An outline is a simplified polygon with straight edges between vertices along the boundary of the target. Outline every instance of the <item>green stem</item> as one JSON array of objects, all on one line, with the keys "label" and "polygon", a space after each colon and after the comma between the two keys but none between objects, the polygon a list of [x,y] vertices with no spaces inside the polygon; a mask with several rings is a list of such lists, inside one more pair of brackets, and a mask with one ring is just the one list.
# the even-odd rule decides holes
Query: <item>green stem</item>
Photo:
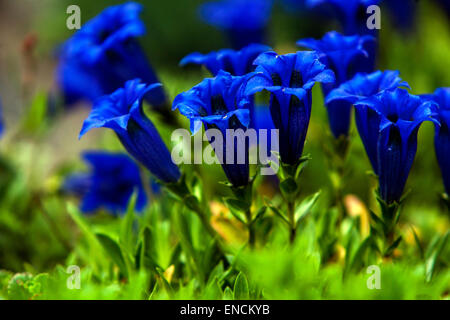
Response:
[{"label": "green stem", "polygon": [[250,210],[249,209],[246,213],[247,223],[247,227],[249,236],[248,241],[250,248],[254,248],[255,246],[256,240],[256,236],[254,226],[254,224],[252,220],[252,215]]},{"label": "green stem", "polygon": [[296,235],[296,231],[295,212],[295,200],[293,201],[287,201],[287,210],[289,222],[290,226],[289,225],[290,231],[289,229],[290,233],[289,240],[291,244],[293,244],[295,240]]},{"label": "green stem", "polygon": [[251,182],[247,185],[242,187],[235,187],[231,186],[231,189],[237,200],[241,201],[246,204],[247,209],[245,211],[246,225],[248,232],[249,237],[248,242],[250,248],[254,248],[256,243],[256,233],[254,227],[254,223],[252,214],[251,209],[253,197],[253,181],[249,181]]},{"label": "green stem", "polygon": [[398,246],[399,242],[397,244],[396,242],[398,238],[396,234],[396,229],[400,214],[400,203],[395,202],[393,203],[387,203],[378,196],[377,198],[381,211],[381,217],[380,221],[374,221],[375,227],[383,237],[382,241],[383,245],[382,244],[383,249],[382,252],[384,257],[391,257],[395,248]]},{"label": "green stem", "polygon": [[210,235],[210,236],[214,238],[219,239],[219,237],[216,231],[211,225],[209,220],[208,217],[204,211],[199,208],[198,209],[194,211],[197,215],[201,221],[206,230]]},{"label": "green stem", "polygon": [[342,221],[346,214],[346,211],[344,203],[343,187],[343,183],[346,170],[346,164],[349,152],[350,142],[350,137],[342,136],[337,139],[332,138],[332,146],[333,150],[329,157],[330,161],[328,162],[331,171],[333,175],[330,176],[332,183],[335,198],[334,196],[333,206],[335,206],[338,208],[339,212],[338,222]]}]

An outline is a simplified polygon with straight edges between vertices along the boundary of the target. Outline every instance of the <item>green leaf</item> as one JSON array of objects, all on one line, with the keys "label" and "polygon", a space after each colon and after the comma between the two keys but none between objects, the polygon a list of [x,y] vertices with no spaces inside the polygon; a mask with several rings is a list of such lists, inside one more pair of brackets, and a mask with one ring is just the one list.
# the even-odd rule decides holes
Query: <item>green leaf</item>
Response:
[{"label": "green leaf", "polygon": [[8,298],[11,300],[27,300],[31,299],[32,295],[33,295],[28,288],[29,284],[32,279],[32,275],[28,273],[18,273],[13,276],[10,281],[7,288],[8,294]]},{"label": "green leaf", "polygon": [[137,193],[138,192],[134,191],[131,197],[128,205],[126,214],[122,220],[121,225],[120,242],[126,250],[130,253],[133,251],[133,225],[135,214],[135,207],[137,199]]},{"label": "green leaf", "polygon": [[267,206],[262,206],[258,211],[255,216],[252,222],[253,223],[255,222],[264,216],[264,215],[267,210]]},{"label": "green leaf", "polygon": [[249,298],[249,287],[247,278],[242,272],[240,273],[239,273],[235,281],[234,288],[234,299],[237,300],[248,300]]},{"label": "green leaf", "polygon": [[428,282],[432,280],[434,275],[436,271],[436,267],[440,257],[448,241],[449,235],[450,235],[450,231],[448,231],[445,235],[441,237],[435,249],[426,263],[426,279]]},{"label": "green leaf", "polygon": [[94,266],[98,269],[102,266],[104,266],[104,257],[101,250],[101,245],[98,240],[95,234],[91,228],[82,214],[80,213],[78,208],[72,203],[67,203],[67,211],[70,216],[76,224],[80,229],[86,238],[88,242],[92,261]]},{"label": "green leaf", "polygon": [[129,276],[129,272],[123,255],[119,245],[117,242],[107,235],[101,233],[97,233],[96,236],[100,243],[111,259],[119,268],[123,276],[127,277]]},{"label": "green leaf", "polygon": [[187,212],[183,212],[182,210],[178,210],[174,212],[174,221],[176,228],[176,230],[179,236],[181,246],[187,258],[187,265],[191,272],[194,273],[198,270],[196,263],[198,262],[196,252],[193,246],[190,226],[187,220],[186,215]]},{"label": "green leaf", "polygon": [[290,226],[290,223],[287,217],[279,210],[275,207],[271,205],[267,206],[280,218],[289,226]]},{"label": "green leaf", "polygon": [[313,206],[314,206],[321,194],[321,191],[318,191],[318,192],[305,198],[297,207],[295,211],[295,220],[297,224],[303,219],[310,213]]},{"label": "green leaf", "polygon": [[142,240],[142,249],[140,258],[141,264],[144,268],[152,269],[151,270],[155,271],[158,266],[156,260],[157,252],[155,246],[155,241],[152,229],[150,227],[146,226],[143,231],[141,236]]},{"label": "green leaf", "polygon": [[296,167],[295,177],[294,177],[297,182],[299,178],[301,173],[302,173],[304,169],[310,160],[312,159],[310,155],[309,154],[300,158],[297,168]]},{"label": "green leaf", "polygon": [[247,219],[246,217],[246,213],[250,208],[250,206],[245,202],[237,199],[231,198],[223,198],[223,200],[230,211],[239,221],[245,224]]},{"label": "green leaf", "polygon": [[31,106],[28,111],[24,119],[23,124],[23,128],[27,131],[34,131],[39,129],[45,121],[47,112],[47,94],[44,92],[40,92],[34,96]]},{"label": "green leaf", "polygon": [[233,292],[230,287],[227,286],[224,291],[223,295],[223,299],[226,300],[233,300],[234,297]]},{"label": "green leaf", "polygon": [[191,210],[195,212],[199,211],[197,209],[199,205],[199,201],[198,200],[195,196],[191,195],[187,195],[183,200],[184,205]]},{"label": "green leaf", "polygon": [[209,276],[208,283],[210,283],[214,281],[216,279],[220,279],[222,276],[224,272],[224,268],[223,261],[220,261],[219,264],[218,263],[211,272]]},{"label": "green leaf", "polygon": [[385,253],[386,257],[387,256],[391,255],[393,251],[397,248],[401,241],[402,240],[402,236],[399,236],[388,248]]},{"label": "green leaf", "polygon": [[350,265],[350,270],[357,270],[361,268],[364,264],[364,256],[367,250],[371,246],[372,242],[372,237],[368,236],[360,245],[357,250],[353,257],[352,261]]},{"label": "green leaf", "polygon": [[283,194],[284,195],[288,197],[294,196],[297,192],[298,190],[298,186],[294,179],[290,177],[281,182],[280,185],[280,189]]},{"label": "green leaf", "polygon": [[424,259],[425,257],[425,255],[423,247],[417,234],[413,226],[410,226],[410,228],[413,234],[415,242],[419,250],[419,252],[421,259]]}]

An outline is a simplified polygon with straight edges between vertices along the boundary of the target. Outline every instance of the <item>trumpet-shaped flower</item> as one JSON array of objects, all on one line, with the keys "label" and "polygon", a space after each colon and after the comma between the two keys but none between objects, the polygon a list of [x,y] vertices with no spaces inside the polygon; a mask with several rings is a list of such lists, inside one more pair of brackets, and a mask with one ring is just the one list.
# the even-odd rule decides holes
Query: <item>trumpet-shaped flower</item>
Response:
[{"label": "trumpet-shaped flower", "polygon": [[225,49],[216,52],[214,51],[207,54],[203,54],[196,52],[188,55],[181,60],[180,65],[184,66],[188,64],[196,64],[205,66],[212,75],[216,76],[221,69],[235,76],[241,76],[253,71],[254,69],[253,62],[259,54],[272,49],[266,45],[256,44],[251,44],[239,50]]},{"label": "trumpet-shaped flower", "polygon": [[[346,81],[352,78],[356,73],[365,71],[367,69],[364,63],[369,63],[368,54],[364,47],[368,42],[376,40],[371,36],[344,36],[334,31],[326,34],[321,40],[309,39],[304,39],[297,42],[298,45],[315,50],[323,54],[323,60],[330,69],[334,71],[336,78],[336,82],[322,85],[325,98],[335,88]],[[336,139],[342,135],[347,136],[349,131],[351,115],[351,104],[342,100],[334,100],[326,104],[331,131]]]},{"label": "trumpet-shaped flower", "polygon": [[[227,158],[227,150],[226,145],[231,143],[228,139],[235,139],[227,135],[227,129],[237,130],[240,129],[244,130],[249,127],[250,119],[248,105],[251,103],[248,98],[244,93],[244,85],[253,74],[249,74],[245,76],[234,76],[224,71],[220,71],[215,78],[208,78],[204,80],[199,84],[191,89],[178,95],[173,102],[173,110],[177,109],[190,120],[191,126],[191,132],[194,134],[199,131],[203,122],[205,129],[218,129],[222,133],[223,139],[223,150],[215,150],[216,154],[220,154],[221,162],[224,171],[228,179],[234,187],[238,187],[247,185],[249,181],[249,171],[248,150],[249,144],[245,142],[245,150],[236,150],[237,144],[235,144],[234,157],[233,161],[225,161]],[[245,159],[244,163],[240,163],[237,159],[239,153],[244,154]]]},{"label": "trumpet-shaped flower", "polygon": [[265,30],[270,18],[273,2],[273,0],[221,0],[214,2],[210,2],[203,4],[200,8],[200,14],[202,19],[207,23],[225,32],[228,36],[234,48],[239,49],[252,43],[264,43],[265,34]]},{"label": "trumpet-shaped flower", "polygon": [[[251,44],[238,51],[229,49],[226,49],[206,54],[196,53],[191,54],[182,59],[179,65],[184,66],[190,63],[204,65],[214,77],[218,74],[220,70],[224,70],[234,76],[242,76],[255,70],[253,63],[257,56],[262,53],[271,50],[269,46],[258,44]],[[273,124],[271,120],[269,111],[267,105],[254,105],[252,102],[249,106],[251,119],[250,126],[255,129],[267,129],[269,130],[274,128]]]},{"label": "trumpet-shaped flower", "polygon": [[93,128],[105,127],[114,130],[127,151],[159,179],[167,183],[175,182],[179,180],[180,176],[180,172],[177,166],[172,162],[170,153],[153,124],[146,116],[143,111],[142,106],[144,96],[151,94],[155,88],[159,88],[161,84],[153,84],[151,85],[141,84],[139,80],[132,80],[125,83],[125,87],[117,90],[110,95],[101,98],[97,100],[89,116],[85,121],[81,130],[80,137]]},{"label": "trumpet-shaped flower", "polygon": [[63,191],[75,194],[82,197],[81,210],[84,212],[89,213],[103,207],[113,213],[122,213],[126,210],[132,193],[137,191],[136,210],[140,211],[144,208],[147,202],[147,198],[143,186],[138,166],[127,155],[104,152],[85,152],[82,157],[84,161],[90,166],[90,172],[86,173],[77,173],[70,176],[65,180],[63,187]]},{"label": "trumpet-shaped flower", "polygon": [[438,104],[437,113],[437,118],[441,125],[436,125],[435,140],[435,150],[437,158],[441,171],[445,187],[446,193],[450,195],[450,125],[450,88],[439,88],[432,94],[424,97],[430,99]]},{"label": "trumpet-shaped flower", "polygon": [[[145,34],[145,26],[139,17],[142,7],[139,3],[129,2],[124,4],[109,7],[93,19],[89,21],[62,46],[59,65],[57,71],[57,77],[59,85],[62,89],[67,103],[72,103],[83,99],[93,102],[99,97],[113,92],[122,86],[128,80],[139,78],[146,83],[150,84],[159,82],[157,77],[136,38]],[[161,87],[145,97],[156,109],[167,103],[166,95]]]},{"label": "trumpet-shaped flower", "polygon": [[420,125],[425,121],[431,121],[438,123],[435,119],[435,104],[418,96],[409,94],[407,90],[398,88],[397,89],[384,91],[376,95],[355,103],[355,108],[369,108],[371,112],[367,119],[366,125],[368,129],[377,133],[377,137],[376,150],[372,150],[376,144],[372,143],[365,146],[372,154],[376,153],[376,167],[373,168],[379,178],[379,194],[384,201],[389,204],[400,201],[408,176],[414,160],[417,149],[417,135]]},{"label": "trumpet-shaped flower", "polygon": [[311,112],[312,98],[311,90],[316,82],[325,83],[332,83],[335,79],[332,71],[319,61],[319,55],[314,52],[300,52],[278,56],[275,52],[268,52],[261,54],[255,61],[256,75],[247,83],[246,94],[251,95],[264,90],[271,92],[270,110],[274,126],[279,129],[280,153],[281,160],[285,163],[293,165],[297,163],[302,154]]},{"label": "trumpet-shaped flower", "polygon": [[[351,105],[357,102],[368,98],[386,90],[392,90],[398,87],[405,87],[409,88],[409,85],[399,77],[399,71],[377,71],[370,74],[358,74],[352,79],[342,84],[337,88],[331,91],[328,95],[326,99],[327,104],[334,102],[344,101]],[[355,111],[355,116],[357,128],[366,150],[368,156],[373,168],[377,169],[377,155],[376,151],[378,135],[378,125],[369,120],[374,116],[375,111],[365,106],[360,106]],[[374,129],[370,126],[374,124]]]},{"label": "trumpet-shaped flower", "polygon": [[366,13],[367,7],[378,4],[381,0],[306,0],[306,5],[311,8],[322,7],[329,8],[331,12],[335,14],[346,35],[363,34],[368,34],[371,30],[368,29],[366,25],[367,19],[369,17]]}]

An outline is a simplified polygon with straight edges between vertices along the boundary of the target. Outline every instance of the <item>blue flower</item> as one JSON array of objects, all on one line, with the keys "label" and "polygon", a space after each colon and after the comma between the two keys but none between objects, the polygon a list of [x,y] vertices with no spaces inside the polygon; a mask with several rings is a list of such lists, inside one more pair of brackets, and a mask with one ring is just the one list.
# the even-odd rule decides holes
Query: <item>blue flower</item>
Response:
[{"label": "blue flower", "polygon": [[[253,63],[257,56],[262,53],[271,50],[269,46],[258,44],[252,44],[238,51],[228,49],[224,49],[219,51],[206,54],[196,53],[191,54],[182,59],[179,65],[184,66],[191,63],[204,65],[214,77],[218,74],[220,70],[224,70],[234,76],[242,76],[253,71],[255,67]],[[255,106],[252,102],[249,106],[251,119],[250,123],[250,127],[256,129],[273,129],[274,127],[270,117],[268,106],[261,105]]]},{"label": "blue flower", "polygon": [[84,161],[90,166],[90,173],[77,173],[70,176],[66,179],[62,188],[66,192],[71,193],[82,197],[81,210],[87,214],[103,207],[113,213],[121,213],[125,212],[133,192],[137,191],[136,210],[140,211],[147,205],[147,198],[143,186],[138,166],[127,155],[104,152],[85,152],[82,156]]},{"label": "blue flower", "polygon": [[203,54],[196,52],[190,54],[182,59],[179,66],[184,66],[188,64],[195,64],[204,65],[210,72],[215,77],[221,69],[235,76],[241,76],[253,71],[254,69],[253,62],[259,54],[272,49],[266,45],[256,44],[251,44],[239,50],[224,49],[216,52],[211,52],[207,54]]},{"label": "blue flower", "polygon": [[306,0],[306,5],[311,8],[324,7],[328,7],[332,13],[334,13],[342,26],[346,35],[362,34],[366,34],[371,31],[367,28],[366,24],[368,16],[366,12],[367,7],[378,4],[381,0]]},{"label": "blue flower", "polygon": [[265,43],[265,30],[270,18],[272,8],[273,0],[222,0],[215,2],[210,2],[203,4],[200,8],[200,14],[202,19],[207,23],[225,32],[229,37],[233,47],[239,49],[252,43]]},{"label": "blue flower", "polygon": [[175,182],[179,180],[180,174],[178,167],[172,162],[170,153],[161,138],[153,124],[145,115],[142,108],[143,97],[152,93],[153,90],[161,86],[161,84],[155,84],[149,85],[141,84],[139,80],[132,80],[125,83],[125,87],[117,90],[110,95],[102,97],[96,101],[89,116],[84,122],[82,129],[80,133],[80,137],[93,128],[105,127],[114,130],[127,151],[147,168],[152,173],[159,179],[167,183]]},{"label": "blue flower", "polygon": [[450,88],[439,88],[432,94],[424,97],[430,99],[438,104],[437,113],[437,119],[440,123],[440,126],[436,124],[435,141],[435,150],[437,158],[441,171],[445,187],[446,193],[450,195],[450,125]]},{"label": "blue flower", "polygon": [[[363,100],[386,90],[392,90],[398,87],[405,87],[409,88],[409,85],[399,77],[399,71],[377,71],[371,74],[358,74],[352,79],[344,83],[340,86],[329,93],[326,99],[326,103],[329,104],[333,102],[344,101],[352,105],[357,102]],[[377,155],[376,150],[378,135],[378,124],[370,121],[376,111],[364,106],[360,106],[355,112],[356,124],[360,135],[373,168],[377,169]],[[374,129],[370,125],[375,125]]]},{"label": "blue flower", "polygon": [[[323,60],[329,68],[335,72],[336,78],[336,82],[322,85],[323,92],[325,97],[335,88],[346,81],[352,78],[358,72],[366,71],[366,67],[364,63],[369,63],[368,54],[364,47],[368,42],[376,40],[371,36],[344,36],[334,31],[326,34],[321,40],[309,39],[304,39],[297,42],[298,46],[303,46],[311,49],[316,50],[324,55]],[[331,131],[336,138],[343,136],[347,136],[349,131],[351,115],[351,104],[345,101],[339,100],[326,103]]]},{"label": "blue flower", "polygon": [[[89,21],[62,46],[57,74],[58,82],[64,93],[66,103],[70,104],[82,100],[87,100],[94,102],[98,97],[109,94],[122,87],[125,81],[139,78],[150,84],[159,82],[156,75],[136,38],[145,34],[145,26],[139,18],[142,7],[139,3],[129,2],[124,4],[109,7],[93,19]],[[157,88],[152,94],[145,97],[155,108],[162,108],[167,102],[166,96],[162,88]]]},{"label": "blue flower", "polygon": [[[253,74],[249,74],[245,76],[234,76],[224,71],[220,71],[215,78],[208,78],[204,80],[199,84],[191,89],[178,95],[173,102],[173,110],[177,109],[190,120],[191,126],[191,131],[194,135],[200,129],[203,122],[205,129],[218,129],[222,133],[223,139],[223,150],[215,150],[217,156],[219,155],[223,169],[228,179],[234,187],[238,187],[248,185],[249,178],[248,143],[245,143],[245,151],[235,149],[239,144],[234,144],[235,148],[234,153],[234,161],[230,163],[226,161],[227,157],[226,146],[229,141],[225,130],[230,129],[236,130],[240,129],[244,130],[249,127],[250,119],[248,106],[250,102],[248,97],[244,93],[244,85]],[[245,156],[245,163],[238,163],[237,157],[242,151]]]},{"label": "blue flower", "polygon": [[376,158],[374,170],[377,174],[379,179],[379,192],[380,196],[386,203],[390,204],[400,201],[408,176],[414,160],[417,149],[417,135],[420,125],[425,121],[431,121],[438,123],[435,119],[434,104],[418,96],[409,94],[407,90],[398,88],[397,89],[384,91],[376,95],[355,103],[355,108],[368,108],[368,116],[365,124],[370,131],[377,132],[376,146],[376,150],[372,150],[376,144],[365,145],[366,149],[370,149],[372,154],[376,153]]},{"label": "blue flower", "polygon": [[297,163],[302,154],[309,123],[311,111],[312,97],[311,90],[316,82],[330,83],[335,80],[333,72],[319,61],[319,55],[315,52],[300,52],[278,56],[275,52],[268,52],[261,54],[255,61],[256,75],[247,83],[246,94],[250,95],[265,90],[271,92],[270,105],[270,110],[274,126],[279,129],[280,155],[281,159],[284,163],[293,165]]}]

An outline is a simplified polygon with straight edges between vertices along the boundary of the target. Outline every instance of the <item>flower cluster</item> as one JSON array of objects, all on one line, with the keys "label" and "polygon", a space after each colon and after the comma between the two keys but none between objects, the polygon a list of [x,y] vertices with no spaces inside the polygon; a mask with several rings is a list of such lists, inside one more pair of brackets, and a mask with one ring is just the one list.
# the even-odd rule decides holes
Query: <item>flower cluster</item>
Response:
[{"label": "flower cluster", "polygon": [[[204,54],[194,52],[183,58],[179,65],[195,64],[204,66],[212,75],[190,89],[177,95],[172,104],[172,111],[177,110],[189,120],[192,135],[205,126],[206,136],[218,159],[237,199],[229,202],[239,220],[248,228],[250,243],[254,243],[254,218],[252,214],[252,183],[249,160],[250,140],[245,134],[250,129],[277,129],[279,136],[279,157],[281,161],[280,192],[286,206],[285,222],[289,225],[292,241],[297,228],[296,203],[299,192],[298,175],[306,158],[302,156],[311,116],[313,85],[321,84],[332,134],[337,142],[348,142],[352,108],[354,107],[357,128],[372,167],[379,180],[378,194],[381,207],[381,228],[388,246],[392,246],[393,230],[398,218],[398,209],[418,147],[417,137],[419,128],[424,121],[433,121],[436,126],[435,147],[446,190],[450,193],[450,167],[447,160],[450,155],[450,122],[449,89],[441,88],[431,95],[417,96],[408,92],[409,85],[399,77],[399,71],[374,71],[376,38],[361,29],[361,9],[380,1],[374,0],[307,0],[307,6],[331,5],[345,29],[344,35],[332,30],[318,40],[309,38],[298,41],[298,45],[312,50],[279,55],[263,44],[264,30],[271,14],[272,0],[231,0],[204,4],[200,9],[203,19],[227,33],[238,50],[224,49]],[[144,27],[138,16],[142,7],[134,2],[109,8],[89,22],[64,45],[59,73],[68,100],[86,98],[95,101],[90,115],[84,122],[80,137],[93,128],[105,127],[114,130],[126,150],[190,209],[198,215],[209,234],[215,235],[201,204],[172,158],[158,131],[142,109],[144,99],[157,107],[168,104],[165,93],[136,39],[144,33]],[[89,212],[103,205],[112,211],[123,210],[133,190],[138,189],[138,208],[145,206],[146,200],[137,166],[124,156],[97,154],[84,156],[93,168],[92,173],[74,176],[67,180],[66,187],[83,195],[82,209]],[[268,93],[268,103],[263,107],[255,103],[261,91]],[[224,143],[216,144],[217,138],[213,131],[219,134]],[[236,130],[245,135],[241,138],[235,135]],[[377,234],[380,225],[374,224]]]}]

